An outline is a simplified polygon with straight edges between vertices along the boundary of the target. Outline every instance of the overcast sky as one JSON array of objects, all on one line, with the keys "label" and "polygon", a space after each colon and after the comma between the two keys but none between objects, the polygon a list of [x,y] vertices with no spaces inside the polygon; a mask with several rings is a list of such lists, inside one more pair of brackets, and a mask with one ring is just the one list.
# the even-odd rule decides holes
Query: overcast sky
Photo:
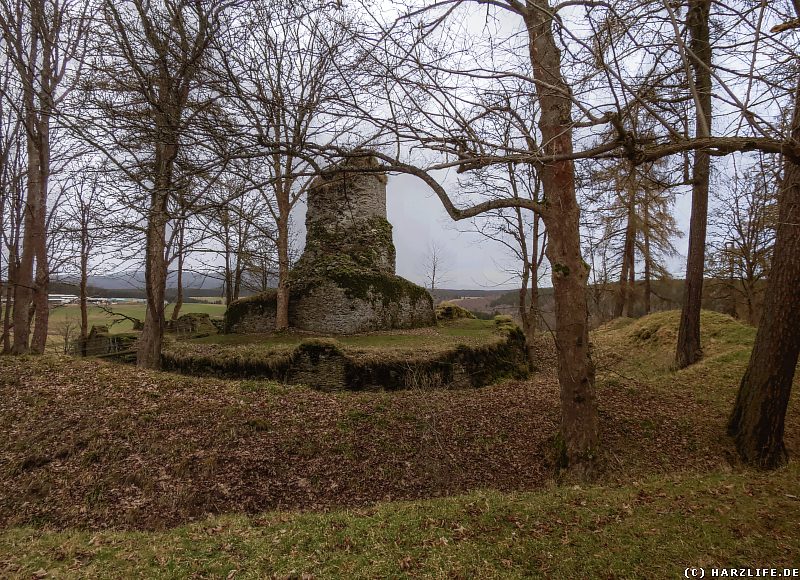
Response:
[{"label": "overcast sky", "polygon": [[[397,252],[397,273],[417,283],[424,283],[425,269],[423,265],[425,255],[432,242],[436,242],[446,250],[450,272],[443,287],[462,289],[493,289],[499,287],[513,289],[518,282],[509,279],[509,274],[502,270],[514,262],[506,248],[499,244],[488,241],[476,233],[457,230],[469,230],[469,224],[465,222],[456,223],[452,221],[431,189],[420,180],[409,175],[392,175],[389,179],[387,190],[387,202],[388,218],[394,227],[394,240]],[[679,226],[684,232],[688,230],[691,196],[684,194],[677,197],[675,213]],[[688,240],[685,234],[682,239],[676,240],[675,244],[681,255],[674,259],[668,269],[676,276],[682,277]],[[542,285],[551,286],[549,280],[544,280]]]},{"label": "overcast sky", "polygon": [[[513,258],[502,245],[489,241],[471,230],[469,221],[455,223],[447,214],[433,191],[415,176],[394,174],[389,176],[387,191],[387,216],[393,227],[393,236],[397,254],[397,274],[421,285],[425,285],[425,259],[433,242],[443,249],[446,272],[440,286],[455,289],[514,289],[518,283],[503,269],[513,266]],[[679,227],[685,232],[688,228],[691,200],[690,194],[678,195],[675,212]],[[675,244],[681,255],[670,262],[669,269],[676,277],[682,277],[685,266],[687,239],[686,235],[681,239],[676,240]],[[305,208],[303,203],[293,217],[295,226],[303,237]],[[542,281],[543,286],[551,286],[548,278]],[[455,181],[444,179],[442,183]]]}]

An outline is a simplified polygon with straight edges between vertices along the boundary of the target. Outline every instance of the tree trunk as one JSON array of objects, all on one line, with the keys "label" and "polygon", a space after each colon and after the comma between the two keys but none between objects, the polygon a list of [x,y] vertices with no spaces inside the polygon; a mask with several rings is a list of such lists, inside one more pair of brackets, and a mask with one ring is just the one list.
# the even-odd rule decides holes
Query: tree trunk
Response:
[{"label": "tree trunk", "polygon": [[[783,442],[785,416],[800,351],[800,246],[800,165],[787,157],[785,161],[784,179],[781,184],[778,199],[779,217],[771,268],[764,299],[763,310],[749,364],[741,382],[736,401],[728,426],[728,433],[734,437],[739,454],[746,463],[771,470],[785,463],[789,458]],[[800,141],[800,82],[796,90],[791,138]]]},{"label": "tree trunk", "polygon": [[[594,368],[589,349],[587,295],[588,266],[582,258],[580,242],[579,209],[576,197],[574,165],[572,161],[559,161],[542,165],[541,170],[542,186],[546,203],[553,209],[541,215],[549,235],[546,254],[551,264],[555,300],[556,338],[561,407],[561,435],[563,442],[562,459],[576,477],[589,480],[595,473],[599,440],[598,414],[594,386]],[[547,155],[570,155],[573,151],[570,90],[562,75],[559,49],[554,41],[552,12],[547,0],[533,0],[524,15],[529,37],[530,60],[537,85],[537,95],[541,112],[538,124]]]},{"label": "tree trunk", "polygon": [[[35,137],[32,133],[36,121],[32,113],[28,113],[26,124],[28,128],[27,147],[28,162],[27,169],[27,189],[24,207],[24,227],[19,265],[16,269],[14,292],[14,339],[12,347],[12,354],[28,354],[30,347],[30,325],[31,321],[30,308],[32,303],[34,290],[34,265],[38,244],[38,238],[44,234],[40,233],[37,221],[40,211],[41,173],[39,169],[39,150],[35,142]],[[32,108],[32,103],[28,104],[26,99],[26,105]]]},{"label": "tree trunk", "polygon": [[[525,335],[527,352],[529,365],[533,368],[536,362],[535,342],[539,311],[538,306],[539,301],[538,282],[540,225],[540,218],[537,214],[533,216],[532,245],[529,258],[524,266],[523,285],[523,294],[520,299],[527,298],[527,287],[530,286],[530,300],[526,307],[523,299],[520,303],[520,315],[523,322],[523,330]],[[521,218],[521,210],[517,208],[523,243],[522,249],[523,255],[527,256],[527,250],[524,243],[524,235],[523,222]]]},{"label": "tree trunk", "polygon": [[34,286],[33,304],[35,313],[34,320],[34,330],[31,342],[30,351],[35,354],[43,354],[45,351],[48,333],[49,315],[49,274],[46,250],[42,251],[41,247],[37,253],[36,274],[36,278]]},{"label": "tree trunk", "polygon": [[[521,207],[515,208],[516,228],[519,237],[520,251],[522,258],[522,265],[521,282],[518,297],[518,314],[521,321],[525,338],[527,356],[529,369],[533,370],[535,363],[534,345],[536,325],[536,306],[538,302],[537,273],[537,256],[539,233],[539,217],[534,214],[532,232],[532,245],[529,256],[527,244],[527,235]],[[509,166],[509,173],[516,198],[518,196],[513,177],[513,167]],[[528,301],[530,283],[530,303]]]},{"label": "tree trunk", "polygon": [[14,295],[15,281],[15,275],[16,253],[13,248],[9,253],[7,279],[7,284],[5,290],[5,299],[2,344],[2,353],[5,354],[11,353],[12,345],[11,341],[12,319],[12,307]]},{"label": "tree trunk", "polygon": [[635,265],[635,253],[632,251],[630,258],[628,273],[628,296],[623,313],[623,317],[631,317],[633,310],[633,304],[635,300],[636,293],[635,292],[635,278],[636,274]]},{"label": "tree trunk", "polygon": [[80,271],[79,294],[81,322],[80,323],[80,334],[81,356],[86,356],[86,340],[89,334],[88,323],[88,297],[87,293],[88,283],[88,271],[89,249],[90,244],[89,237],[89,208],[86,206],[81,206],[81,238],[80,261]]},{"label": "tree trunk", "polygon": [[534,314],[533,307],[535,297],[532,286],[531,290],[530,303],[528,301],[528,290],[529,282],[535,281],[535,273],[531,277],[531,266],[526,259],[523,268],[520,287],[518,295],[518,314],[522,323],[523,331],[525,339],[528,363],[529,368],[533,369],[535,362],[535,355],[533,346],[535,337],[535,320],[532,315]]},{"label": "tree trunk", "polygon": [[230,306],[233,300],[233,277],[231,265],[232,253],[230,234],[230,220],[227,210],[223,210],[221,221],[223,229],[223,238],[225,257],[225,265],[223,287],[224,285],[224,298],[226,306]]},{"label": "tree trunk", "polygon": [[751,326],[755,326],[757,322],[755,312],[755,307],[753,298],[751,293],[748,292],[746,299],[747,314],[748,318],[748,322]]},{"label": "tree trunk", "polygon": [[244,271],[244,267],[242,261],[241,255],[241,251],[240,251],[233,274],[233,300],[238,300],[240,296],[242,284],[242,280]]},{"label": "tree trunk", "polygon": [[155,369],[160,368],[165,318],[165,308],[164,303],[167,273],[167,264],[165,255],[166,241],[167,206],[167,191],[166,180],[162,178],[151,195],[151,201],[146,232],[145,278],[147,299],[147,307],[143,329],[138,342],[137,357],[137,367]]},{"label": "tree trunk", "polygon": [[179,318],[181,309],[183,304],[184,295],[183,288],[183,275],[184,253],[184,233],[185,231],[184,220],[182,220],[179,226],[180,230],[178,236],[177,269],[176,290],[177,294],[173,310],[171,316],[171,320],[176,320]]},{"label": "tree trunk", "polygon": [[288,239],[289,235],[288,228],[288,209],[285,214],[282,208],[279,209],[277,245],[278,255],[278,285],[276,299],[276,324],[275,329],[279,331],[286,330],[289,326],[289,296],[290,292],[289,277],[289,268]]},{"label": "tree trunk", "polygon": [[650,235],[650,226],[649,201],[647,197],[647,192],[645,192],[645,196],[643,210],[643,216],[644,220],[643,225],[644,251],[644,270],[643,274],[644,280],[644,310],[646,315],[651,313],[651,258]]},{"label": "tree trunk", "polygon": [[629,192],[629,196],[627,212],[627,220],[624,244],[623,249],[623,258],[620,279],[618,299],[615,310],[615,317],[628,316],[629,292],[629,274],[633,266],[635,235],[635,224],[634,220],[635,204],[635,198],[633,192]]},{"label": "tree trunk", "polygon": [[[692,202],[686,275],[675,360],[675,367],[683,368],[699,360],[702,355],[700,336],[700,317],[704,271],[710,168],[710,154],[702,150],[696,150],[694,159],[692,181]],[[711,0],[690,0],[687,16],[687,26],[690,32],[692,53],[690,59],[694,75],[694,84],[697,95],[696,120],[696,136],[707,137],[711,135],[711,47],[709,39],[709,17]]]},{"label": "tree trunk", "polygon": [[38,182],[39,192],[39,201],[36,218],[38,234],[35,247],[36,257],[36,280],[34,296],[35,314],[34,330],[31,345],[31,351],[37,354],[44,353],[47,341],[49,318],[49,259],[46,235],[47,221],[47,201],[50,170],[50,147],[49,142],[50,128],[49,113],[44,110],[40,112],[41,118],[37,125],[38,168],[40,175]]}]

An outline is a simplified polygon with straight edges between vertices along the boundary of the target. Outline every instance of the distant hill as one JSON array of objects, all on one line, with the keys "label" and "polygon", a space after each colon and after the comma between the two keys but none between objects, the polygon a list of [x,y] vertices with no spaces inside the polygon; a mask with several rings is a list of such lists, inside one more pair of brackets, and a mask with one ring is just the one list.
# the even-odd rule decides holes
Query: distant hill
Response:
[{"label": "distant hill", "polygon": [[[740,295],[732,295],[727,281],[715,279],[706,279],[704,283],[702,305],[704,309],[730,314],[735,310],[737,318],[747,320],[747,306],[742,300]],[[598,285],[590,285],[588,289],[589,297],[588,303],[591,324],[595,326],[612,319],[619,285],[615,283],[602,286]],[[651,312],[667,311],[681,308],[685,281],[681,279],[654,280],[651,284]],[[515,290],[502,293],[489,303],[488,308],[493,311],[516,316],[519,300],[519,291]],[[554,301],[552,288],[540,288],[539,293],[539,306],[546,326],[554,326]],[[637,281],[632,296],[631,316],[637,318],[646,314],[644,300],[644,286],[642,281]],[[755,321],[760,314],[760,299],[755,304]],[[469,309],[469,306],[459,302],[463,306]]]},{"label": "distant hill", "polygon": [[[142,299],[146,298],[146,291],[142,288],[110,289],[90,285],[87,290],[88,295],[93,297],[114,298],[133,298]],[[222,293],[221,288],[184,288],[184,300],[188,301],[192,297],[221,297]],[[77,284],[56,281],[50,283],[50,294],[71,294],[76,295],[80,292]],[[177,288],[166,288],[166,299],[169,301],[174,301],[177,294]]]},{"label": "distant hill", "polygon": [[[94,287],[112,290],[130,290],[143,289],[145,284],[145,276],[143,271],[124,271],[122,272],[99,276],[89,276],[89,284]],[[185,288],[209,289],[220,288],[222,284],[220,275],[216,273],[203,273],[189,270],[183,273],[183,284]],[[176,272],[170,272],[167,279],[167,287],[177,287],[177,276]],[[76,282],[71,279],[66,281],[73,283]]]},{"label": "distant hill", "polygon": [[[89,294],[93,296],[108,297],[122,297],[141,298],[145,297],[144,272],[122,272],[117,274],[89,277]],[[189,271],[183,273],[184,295],[198,297],[217,297],[223,295],[220,277],[209,274]],[[437,289],[432,293],[436,303],[462,298],[485,298],[487,303],[500,298],[506,290],[464,289]],[[51,282],[51,293],[78,294],[78,281],[68,278]],[[176,294],[176,276],[172,272],[168,278],[167,300]],[[240,295],[246,296],[252,293],[244,289]]]}]

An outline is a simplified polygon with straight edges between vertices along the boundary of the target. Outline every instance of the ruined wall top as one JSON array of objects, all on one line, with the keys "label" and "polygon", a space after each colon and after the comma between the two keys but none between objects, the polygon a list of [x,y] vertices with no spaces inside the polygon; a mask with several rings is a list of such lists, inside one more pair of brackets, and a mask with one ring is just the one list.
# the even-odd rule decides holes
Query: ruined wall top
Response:
[{"label": "ruined wall top", "polygon": [[354,259],[359,267],[391,273],[395,272],[395,249],[392,241],[391,226],[386,219],[386,193],[387,175],[379,170],[380,164],[374,156],[352,157],[326,170],[312,183],[308,193],[306,221],[306,246],[302,261],[308,263],[328,257],[347,256]]},{"label": "ruined wall top", "polygon": [[380,165],[376,158],[370,156],[350,158],[339,164],[323,171],[322,175],[316,178],[309,189],[306,224],[318,222],[337,222],[343,227],[351,227],[356,221],[378,216],[386,219],[386,190],[387,178],[384,172],[369,173],[364,171],[379,169]]}]

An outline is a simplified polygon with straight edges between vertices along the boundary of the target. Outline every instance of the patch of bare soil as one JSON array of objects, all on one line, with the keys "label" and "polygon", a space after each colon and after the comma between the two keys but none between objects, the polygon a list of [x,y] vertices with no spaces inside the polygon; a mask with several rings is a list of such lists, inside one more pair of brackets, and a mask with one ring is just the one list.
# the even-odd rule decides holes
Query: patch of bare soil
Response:
[{"label": "patch of bare soil", "polygon": [[[558,387],[554,371],[536,373],[529,381],[509,382],[477,390],[408,391],[391,393],[323,393],[301,388],[282,388],[263,382],[202,379],[139,370],[109,363],[49,357],[35,359],[3,357],[0,361],[0,526],[28,525],[97,528],[116,527],[150,529],[172,526],[214,513],[363,506],[381,501],[450,495],[476,488],[530,490],[552,481],[551,442],[559,421]],[[729,447],[721,431],[725,417],[715,417],[687,392],[663,393],[634,384],[600,388],[604,446],[608,455],[606,478],[630,480],[641,474],[679,469],[701,469],[724,462]],[[542,353],[542,367],[554,368],[552,353]]]}]

